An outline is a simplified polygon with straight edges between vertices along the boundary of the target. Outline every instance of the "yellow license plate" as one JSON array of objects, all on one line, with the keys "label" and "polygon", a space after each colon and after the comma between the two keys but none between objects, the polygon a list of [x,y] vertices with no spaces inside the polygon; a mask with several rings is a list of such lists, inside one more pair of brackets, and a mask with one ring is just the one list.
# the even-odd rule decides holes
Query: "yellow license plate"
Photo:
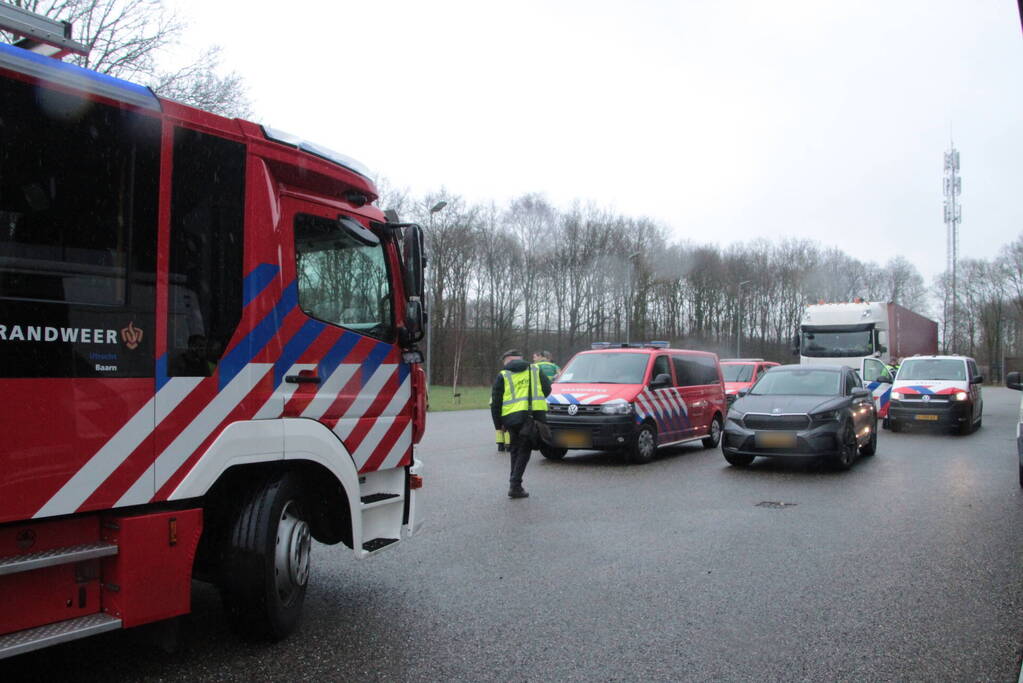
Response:
[{"label": "yellow license plate", "polygon": [[939,416],[935,414],[918,414],[914,416],[916,420],[929,421],[937,421],[939,418]]},{"label": "yellow license plate", "polygon": [[554,434],[554,439],[557,446],[564,448],[587,448],[591,446],[591,437],[589,432],[580,430],[557,430]]},{"label": "yellow license plate", "polygon": [[758,432],[755,438],[756,446],[763,448],[794,448],[797,443],[795,434],[787,432]]}]

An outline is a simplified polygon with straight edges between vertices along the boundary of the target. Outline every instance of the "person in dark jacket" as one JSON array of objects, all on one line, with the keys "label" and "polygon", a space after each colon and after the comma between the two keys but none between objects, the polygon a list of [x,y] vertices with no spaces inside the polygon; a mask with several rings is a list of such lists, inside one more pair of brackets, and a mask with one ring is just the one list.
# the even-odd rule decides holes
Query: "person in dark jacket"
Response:
[{"label": "person in dark jacket", "polygon": [[525,498],[529,495],[522,486],[522,478],[531,455],[532,444],[519,433],[530,411],[536,420],[546,421],[547,403],[545,397],[551,393],[551,383],[537,366],[526,363],[520,351],[511,348],[502,355],[503,370],[499,373],[492,387],[491,412],[495,429],[505,428],[510,436],[510,458],[511,464],[508,495],[512,498]]}]

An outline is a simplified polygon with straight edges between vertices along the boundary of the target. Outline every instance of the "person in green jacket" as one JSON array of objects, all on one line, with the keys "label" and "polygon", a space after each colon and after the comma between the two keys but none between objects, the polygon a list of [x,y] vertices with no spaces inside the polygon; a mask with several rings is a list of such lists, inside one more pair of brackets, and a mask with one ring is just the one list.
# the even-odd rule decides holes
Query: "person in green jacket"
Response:
[{"label": "person in green jacket", "polygon": [[560,369],[552,360],[552,355],[550,351],[542,350],[533,353],[533,363],[537,365],[542,373],[547,377],[552,384]]}]

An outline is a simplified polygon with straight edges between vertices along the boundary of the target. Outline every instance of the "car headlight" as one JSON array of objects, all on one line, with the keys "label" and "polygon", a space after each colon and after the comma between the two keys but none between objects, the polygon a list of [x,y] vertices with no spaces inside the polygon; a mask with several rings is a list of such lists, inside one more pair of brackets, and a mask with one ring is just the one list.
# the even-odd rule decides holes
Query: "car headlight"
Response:
[{"label": "car headlight", "polygon": [[955,400],[960,401],[965,401],[968,397],[968,393],[965,391],[957,391],[954,396]]},{"label": "car headlight", "polygon": [[819,413],[815,413],[810,416],[813,421],[818,423],[825,422],[838,421],[840,418],[840,410],[832,410]]},{"label": "car headlight", "polygon": [[904,396],[901,392],[896,391],[892,391],[890,397],[890,399],[895,400],[902,400]]},{"label": "car headlight", "polygon": [[613,415],[624,415],[631,414],[633,409],[632,404],[624,401],[607,403],[601,406],[601,413]]}]

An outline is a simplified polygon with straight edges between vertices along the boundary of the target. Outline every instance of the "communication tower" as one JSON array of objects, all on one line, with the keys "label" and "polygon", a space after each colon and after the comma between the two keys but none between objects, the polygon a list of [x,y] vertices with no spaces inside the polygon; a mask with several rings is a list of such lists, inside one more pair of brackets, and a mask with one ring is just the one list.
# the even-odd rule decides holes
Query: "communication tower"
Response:
[{"label": "communication tower", "polygon": [[[955,345],[957,326],[958,299],[957,290],[957,268],[959,245],[959,225],[961,221],[961,206],[958,198],[961,192],[960,160],[958,151],[950,141],[950,148],[944,155],[944,221],[947,233],[947,266],[946,273],[950,280],[950,297],[946,297],[945,308],[945,319],[946,331],[950,330],[951,344],[947,334],[944,342],[947,350],[955,351]],[[951,327],[947,324],[951,320]]]}]

